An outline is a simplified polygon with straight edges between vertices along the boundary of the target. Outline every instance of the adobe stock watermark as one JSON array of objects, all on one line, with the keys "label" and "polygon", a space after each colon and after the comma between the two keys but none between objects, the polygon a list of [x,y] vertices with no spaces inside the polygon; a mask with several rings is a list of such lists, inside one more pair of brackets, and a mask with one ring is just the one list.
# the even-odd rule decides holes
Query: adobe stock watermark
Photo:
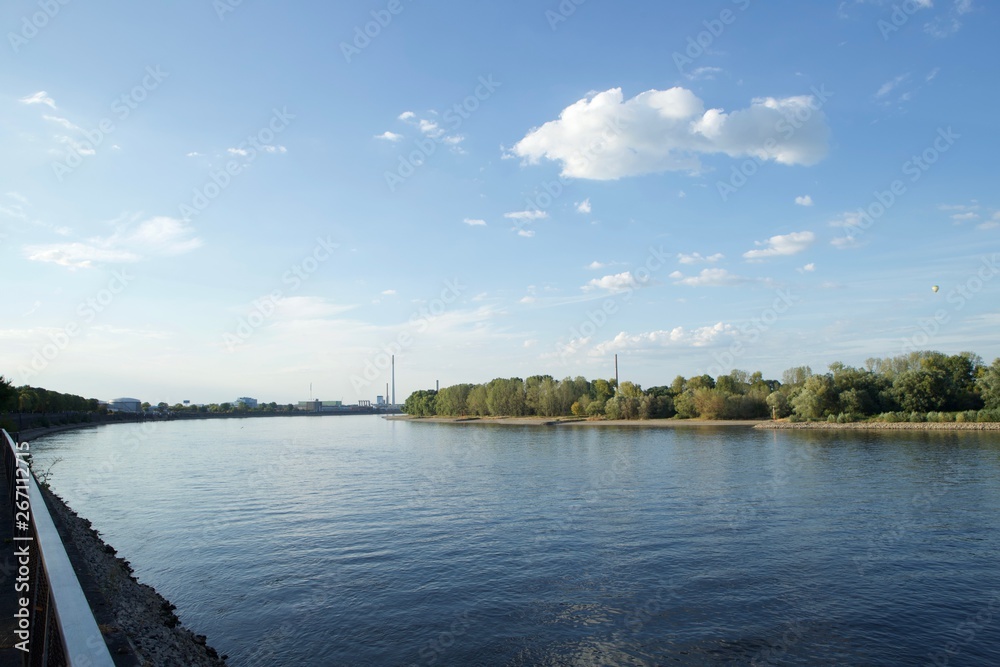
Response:
[{"label": "adobe stock watermark", "polygon": [[577,9],[589,0],[561,0],[555,9],[546,10],[545,17],[551,30],[555,32],[558,28],[560,24],[566,22],[570,17],[576,13]]},{"label": "adobe stock watermark", "polygon": [[717,377],[729,374],[735,367],[736,361],[743,356],[750,345],[755,343],[775,325],[781,317],[797,304],[801,302],[801,298],[786,290],[779,289],[775,293],[775,297],[770,306],[764,309],[760,314],[741,325],[738,329],[738,337],[731,345],[722,352],[714,351],[712,355],[716,363],[708,368],[707,373],[713,377]]},{"label": "adobe stock watermark", "polygon": [[[683,75],[687,74],[683,69],[692,65],[710,49],[717,39],[721,37],[728,27],[736,22],[739,15],[731,9],[727,8],[720,11],[717,17],[701,22],[705,29],[692,36],[688,36],[686,48],[683,53],[676,51],[672,54],[673,61],[679,73]],[[740,12],[746,11],[751,6],[751,0],[731,0]]]},{"label": "adobe stock watermark", "polygon": [[903,354],[926,349],[928,345],[951,320],[953,314],[963,309],[967,303],[973,300],[995,276],[1000,275],[1000,253],[993,253],[990,257],[983,256],[976,271],[963,282],[956,284],[947,293],[946,302],[952,306],[950,312],[942,308],[936,310],[932,317],[918,319],[917,325],[918,331],[901,341],[900,349]]},{"label": "adobe stock watermark", "polygon": [[[92,155],[117,128],[113,117],[105,117],[98,123],[96,128],[90,131],[81,130],[85,141],[72,144],[70,153],[65,159],[54,161],[52,165],[53,172],[60,182],[69,174],[83,164],[86,156]],[[170,74],[161,70],[159,65],[146,67],[144,77],[131,90],[115,99],[111,105],[111,112],[119,122],[124,122]]]},{"label": "adobe stock watermark", "polygon": [[716,182],[716,189],[723,202],[727,202],[730,197],[744,187],[770,159],[777,157],[780,152],[779,139],[790,141],[827,103],[835,94],[826,89],[825,85],[812,86],[808,104],[799,106],[795,110],[776,122],[771,135],[766,138],[763,145],[764,153],[754,155],[745,159],[738,165],[733,166],[729,177],[726,181],[720,180]]},{"label": "adobe stock watermark", "polygon": [[841,245],[853,243],[856,236],[862,235],[893,207],[898,200],[908,192],[908,183],[915,184],[939,161],[944,154],[951,150],[961,137],[949,127],[945,128],[938,128],[936,136],[924,150],[912,156],[901,165],[900,169],[902,176],[908,176],[907,181],[900,178],[894,179],[885,190],[877,190],[873,192],[874,200],[846,216],[846,222],[842,225],[845,230],[845,238]]},{"label": "adobe stock watermark", "polygon": [[888,41],[891,35],[900,30],[903,26],[907,24],[914,15],[920,11],[927,8],[930,4],[924,0],[903,0],[901,3],[892,5],[892,11],[887,19],[883,18],[879,19],[877,23],[877,27],[884,41]]},{"label": "adobe stock watermark", "polygon": [[18,369],[22,384],[26,384],[49,366],[62,352],[68,348],[73,340],[82,333],[86,326],[91,323],[112,304],[118,295],[125,291],[135,278],[123,269],[114,272],[105,287],[92,296],[79,303],[75,311],[78,319],[73,320],[61,328],[47,333],[48,342],[39,345],[34,351],[28,364],[21,364]]},{"label": "adobe stock watermark", "polygon": [[8,40],[15,54],[31,40],[35,38],[60,12],[63,7],[69,4],[72,0],[40,0],[37,4],[40,10],[28,15],[22,16],[20,32],[8,32]]},{"label": "adobe stock watermark", "polygon": [[350,42],[342,41],[339,46],[346,62],[351,65],[352,60],[370,46],[374,40],[380,36],[406,8],[406,6],[402,0],[389,0],[384,8],[370,11],[371,20],[361,25],[356,26],[353,32],[353,38]]},{"label": "adobe stock watermark", "polygon": [[931,652],[927,657],[929,662],[926,667],[947,667],[952,659],[960,655],[963,649],[975,641],[980,632],[992,624],[994,620],[994,614],[1000,606],[1000,592],[995,590],[990,592],[990,599],[988,605],[974,613],[970,613],[954,630],[955,639],[946,643],[941,649]]},{"label": "adobe stock watermark", "polygon": [[253,301],[251,310],[245,316],[240,318],[233,332],[223,333],[223,342],[230,353],[248,341],[277,311],[283,298],[296,291],[332,257],[339,244],[333,243],[327,235],[326,239],[317,237],[315,246],[304,258],[290,267],[282,276],[282,285],[288,285],[287,289],[276,289],[270,293]]},{"label": "adobe stock watermark", "polygon": [[196,187],[189,202],[180,204],[179,209],[180,217],[187,222],[204,212],[232,183],[234,178],[240,174],[255,161],[261,153],[273,153],[278,151],[272,144],[276,137],[286,130],[296,116],[288,112],[287,107],[280,110],[274,108],[271,117],[264,127],[248,137],[230,152],[243,158],[242,162],[234,159],[227,161],[223,168],[210,170],[208,181],[200,187]]},{"label": "adobe stock watermark", "polygon": [[556,343],[556,356],[560,364],[564,366],[570,362],[570,357],[583,349],[598,332],[611,322],[620,311],[623,303],[630,301],[636,291],[651,284],[654,274],[661,270],[671,256],[661,246],[657,248],[650,246],[645,262],[633,272],[628,272],[617,288],[595,309],[588,309],[583,319],[569,329],[569,340],[565,343],[560,341]]},{"label": "adobe stock watermark", "polygon": [[[446,144],[450,135],[443,130],[433,135],[425,135],[413,142],[413,149],[406,155],[400,155],[395,171],[384,171],[384,178],[389,191],[393,193],[435,154],[440,146]],[[504,84],[494,80],[492,74],[479,77],[478,84],[473,93],[451,107],[442,114],[442,120],[451,132],[455,132]]]},{"label": "adobe stock watermark", "polygon": [[369,387],[377,380],[384,379],[392,364],[392,357],[402,353],[414,344],[416,335],[425,333],[434,321],[446,313],[450,305],[454,304],[467,290],[467,286],[462,284],[456,279],[444,280],[444,286],[438,296],[412,314],[405,327],[401,329],[394,339],[384,346],[375,354],[366,360],[360,374],[354,372],[350,379],[353,388],[359,392]]}]

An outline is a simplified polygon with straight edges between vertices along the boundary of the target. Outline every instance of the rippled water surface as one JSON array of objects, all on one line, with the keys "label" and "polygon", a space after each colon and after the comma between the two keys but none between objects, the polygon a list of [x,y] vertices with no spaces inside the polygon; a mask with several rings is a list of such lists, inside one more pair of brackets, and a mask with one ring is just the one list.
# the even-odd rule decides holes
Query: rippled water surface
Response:
[{"label": "rippled water surface", "polygon": [[174,602],[183,621],[225,654],[233,665],[686,665],[719,664],[855,665],[1000,665],[1000,433],[933,433],[769,432],[737,427],[653,428],[511,427],[406,423],[365,416],[192,421],[103,427],[51,436],[32,444],[37,470],[52,466],[52,487],[134,565],[137,576]]}]

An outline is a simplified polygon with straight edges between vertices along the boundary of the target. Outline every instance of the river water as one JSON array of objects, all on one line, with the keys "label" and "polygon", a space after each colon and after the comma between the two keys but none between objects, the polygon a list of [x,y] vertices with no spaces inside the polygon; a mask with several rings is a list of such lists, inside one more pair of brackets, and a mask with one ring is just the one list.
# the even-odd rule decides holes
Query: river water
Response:
[{"label": "river water", "polygon": [[179,617],[239,667],[261,665],[1000,665],[1000,433],[762,431],[740,427],[622,428],[485,426],[413,423],[361,416],[191,421],[111,426],[53,435],[32,444],[36,470],[51,469],[51,486],[133,565],[137,577],[177,604]]}]

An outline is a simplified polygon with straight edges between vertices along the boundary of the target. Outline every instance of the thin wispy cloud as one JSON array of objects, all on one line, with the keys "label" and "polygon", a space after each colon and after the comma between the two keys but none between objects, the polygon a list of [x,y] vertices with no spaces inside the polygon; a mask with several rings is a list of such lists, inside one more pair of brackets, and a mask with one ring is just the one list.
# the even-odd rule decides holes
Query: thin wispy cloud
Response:
[{"label": "thin wispy cloud", "polygon": [[54,99],[48,95],[45,91],[40,91],[25,97],[18,100],[21,104],[32,105],[41,104],[49,107],[52,109],[57,109]]}]

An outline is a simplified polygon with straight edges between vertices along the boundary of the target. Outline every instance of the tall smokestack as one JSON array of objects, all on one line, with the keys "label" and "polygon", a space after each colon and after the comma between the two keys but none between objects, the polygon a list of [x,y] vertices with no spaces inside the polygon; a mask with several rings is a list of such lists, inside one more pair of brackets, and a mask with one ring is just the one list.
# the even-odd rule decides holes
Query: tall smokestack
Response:
[{"label": "tall smokestack", "polygon": [[391,372],[392,394],[392,405],[396,405],[395,394],[395,385],[394,362],[394,355],[392,355],[391,360]]},{"label": "tall smokestack", "polygon": [[615,380],[616,384],[615,393],[616,395],[618,392],[619,381],[618,364],[618,356],[619,355],[615,354]]},{"label": "tall smokestack", "polygon": [[436,380],[436,391],[440,392],[439,391],[439,380]]}]

